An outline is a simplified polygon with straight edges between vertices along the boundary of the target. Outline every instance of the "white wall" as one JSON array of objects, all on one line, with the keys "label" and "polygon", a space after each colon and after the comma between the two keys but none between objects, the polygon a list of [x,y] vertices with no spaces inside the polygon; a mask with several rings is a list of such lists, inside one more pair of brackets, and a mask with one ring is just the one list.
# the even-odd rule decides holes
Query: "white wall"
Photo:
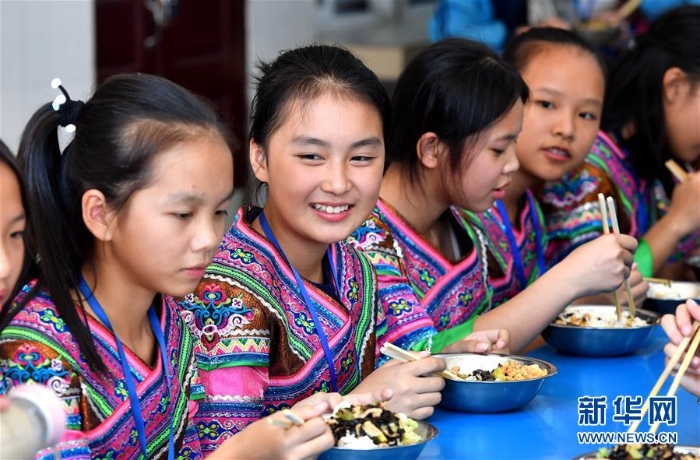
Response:
[{"label": "white wall", "polygon": [[252,99],[254,93],[252,83],[251,76],[257,73],[255,68],[256,62],[260,59],[266,62],[274,59],[281,51],[312,42],[315,34],[316,0],[246,0],[246,64],[248,75],[248,102]]},{"label": "white wall", "polygon": [[51,79],[59,76],[72,99],[85,99],[91,92],[95,79],[95,49],[94,0],[0,0],[0,136],[16,154],[21,132],[29,117],[41,104],[52,101],[59,93],[50,87]]}]

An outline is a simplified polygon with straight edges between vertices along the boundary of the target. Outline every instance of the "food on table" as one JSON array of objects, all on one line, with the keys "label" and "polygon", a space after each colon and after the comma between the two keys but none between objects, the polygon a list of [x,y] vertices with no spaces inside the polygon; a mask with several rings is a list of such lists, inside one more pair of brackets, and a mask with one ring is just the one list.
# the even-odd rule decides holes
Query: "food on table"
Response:
[{"label": "food on table", "polygon": [[680,292],[673,288],[673,286],[659,283],[650,283],[649,288],[646,295],[650,298],[662,300],[679,300],[683,299]]},{"label": "food on table", "polygon": [[689,454],[674,452],[674,446],[670,444],[620,444],[611,449],[605,448],[599,449],[596,459],[621,460],[641,459],[654,460],[698,460],[700,457],[693,454]]},{"label": "food on table", "polygon": [[330,427],[335,439],[335,446],[356,449],[368,449],[415,444],[421,441],[420,437],[415,431],[418,426],[417,422],[401,413],[394,413],[385,409],[383,403],[368,405],[340,405],[326,422]]},{"label": "food on table", "polygon": [[499,364],[495,369],[491,370],[476,369],[470,373],[466,373],[460,372],[460,367],[456,366],[448,369],[457,375],[461,378],[468,381],[511,381],[524,380],[547,376],[547,370],[542,368],[536,364],[532,364],[528,365],[514,360],[508,360]]},{"label": "food on table", "polygon": [[612,310],[596,312],[575,310],[571,311],[566,311],[560,314],[554,322],[554,324],[568,326],[593,327],[616,328],[627,328],[648,326],[651,323],[644,319],[631,316],[628,311],[623,311],[621,320],[618,319],[616,312]]}]

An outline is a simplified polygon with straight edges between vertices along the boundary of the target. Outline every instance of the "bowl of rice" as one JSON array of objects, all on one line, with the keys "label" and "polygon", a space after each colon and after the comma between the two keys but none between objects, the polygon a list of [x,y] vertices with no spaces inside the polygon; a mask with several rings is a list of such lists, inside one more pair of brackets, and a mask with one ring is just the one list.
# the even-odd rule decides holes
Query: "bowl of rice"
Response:
[{"label": "bowl of rice", "polygon": [[538,393],[546,378],[556,374],[557,368],[553,364],[540,360],[520,356],[489,353],[459,353],[434,355],[445,360],[450,371],[457,376],[460,380],[446,379],[440,406],[449,410],[473,413],[493,413],[514,410],[530,402]]},{"label": "bowl of rice", "polygon": [[693,299],[697,302],[700,302],[700,282],[669,281],[668,283],[664,283],[649,281],[648,284],[647,298],[644,304],[644,308],[662,314],[675,314],[675,311],[679,304],[683,303],[688,299]]},{"label": "bowl of rice", "polygon": [[437,436],[438,430],[432,425],[424,421],[414,420],[401,413],[395,413],[387,410],[382,403],[369,405],[357,405],[341,404],[326,420],[335,438],[335,446],[319,456],[319,460],[347,460],[360,458],[378,460],[414,460],[419,456],[428,442]]},{"label": "bowl of rice", "polygon": [[608,357],[628,355],[637,350],[651,334],[659,319],[658,313],[638,308],[634,318],[626,308],[621,321],[617,318],[616,307],[608,305],[577,305],[565,308],[551,324],[542,332],[542,336],[548,345],[562,353],[578,356],[601,357]]}]

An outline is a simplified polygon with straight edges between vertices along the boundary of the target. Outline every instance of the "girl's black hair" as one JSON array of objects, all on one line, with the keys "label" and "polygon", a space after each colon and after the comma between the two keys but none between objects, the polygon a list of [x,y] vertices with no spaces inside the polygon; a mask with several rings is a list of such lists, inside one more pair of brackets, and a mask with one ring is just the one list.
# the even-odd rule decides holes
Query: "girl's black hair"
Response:
[{"label": "girl's black hair", "polygon": [[[8,309],[13,299],[18,291],[34,273],[34,268],[32,252],[25,240],[25,252],[23,262],[23,267],[19,277],[8,298],[6,305],[0,305],[0,333],[4,323],[4,319],[8,314]],[[0,139],[0,163],[7,165],[14,174],[19,185],[22,204],[26,219],[29,220],[29,216],[28,201],[24,181],[15,157],[7,145]]]},{"label": "girl's black hair", "polygon": [[521,72],[534,56],[550,45],[572,46],[587,52],[597,61],[603,73],[604,77],[607,77],[607,63],[605,58],[598,50],[598,49],[585,39],[574,32],[557,28],[549,27],[534,27],[523,33],[516,35],[506,43],[503,53],[503,59]]},{"label": "girl's black hair", "polygon": [[[250,116],[251,124],[249,139],[266,149],[273,133],[280,127],[288,113],[292,102],[307,103],[329,92],[336,95],[349,98],[366,104],[376,109],[382,121],[385,144],[391,117],[391,108],[388,94],[376,75],[348,50],[342,47],[333,45],[310,45],[282,52],[275,60],[269,63],[259,62],[258,67],[260,74],[256,79],[256,92],[252,102]],[[255,192],[259,191],[262,184],[253,179]]]},{"label": "girl's black hair", "polygon": [[[133,193],[146,186],[151,179],[151,165],[158,154],[176,145],[202,138],[218,136],[231,146],[232,139],[227,128],[221,124],[209,105],[182,87],[163,78],[144,74],[124,74],[111,77],[99,86],[90,100],[86,102],[73,123],[76,127],[75,136],[62,153],[59,148],[57,132],[61,116],[49,103],[39,108],[30,119],[22,135],[18,159],[25,176],[31,212],[28,224],[28,238],[39,255],[39,275],[36,289],[46,289],[89,365],[96,370],[104,370],[104,365],[97,352],[85,320],[85,310],[81,301],[77,309],[73,297],[77,298],[82,266],[92,256],[94,237],[83,222],[81,200],[86,190],[97,189],[103,193],[110,207],[119,211]],[[15,314],[32,297],[28,297],[14,309]],[[13,316],[12,311],[4,324]]]},{"label": "girl's black hair", "polygon": [[[635,169],[640,177],[648,180],[659,178],[669,194],[673,188],[673,179],[663,164],[672,156],[667,146],[665,136],[665,122],[663,104],[663,80],[665,72],[672,67],[678,67],[686,73],[693,86],[700,84],[700,6],[684,6],[670,10],[652,22],[648,31],[635,38],[630,49],[626,50],[613,65],[607,86],[607,91],[601,123],[602,129],[615,135],[629,152]],[[634,128],[633,136],[622,140],[621,132],[627,125]]]},{"label": "girl's black hair", "polygon": [[387,165],[396,164],[407,171],[411,182],[419,181],[420,170],[416,147],[418,141],[425,132],[434,132],[449,148],[451,169],[459,174],[468,161],[463,153],[465,145],[508,113],[518,100],[527,102],[529,89],[516,70],[504,62],[498,54],[482,43],[460,38],[450,38],[435,43],[425,49],[410,62],[399,78],[392,99],[392,120],[387,149]]}]

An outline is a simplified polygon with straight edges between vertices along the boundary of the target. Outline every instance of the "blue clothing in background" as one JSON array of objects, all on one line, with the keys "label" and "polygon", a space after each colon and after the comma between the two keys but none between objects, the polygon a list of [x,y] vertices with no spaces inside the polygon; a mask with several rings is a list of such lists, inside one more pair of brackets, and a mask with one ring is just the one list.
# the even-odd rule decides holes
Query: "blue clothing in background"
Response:
[{"label": "blue clothing in background", "polygon": [[643,0],[640,6],[642,13],[650,20],[652,20],[659,16],[668,10],[678,6],[689,5],[700,5],[700,0]]},{"label": "blue clothing in background", "polygon": [[436,41],[450,37],[462,37],[482,42],[496,50],[501,50],[508,35],[508,31],[504,22],[495,18],[493,5],[490,0],[441,0],[429,23],[429,36],[432,41]]}]

